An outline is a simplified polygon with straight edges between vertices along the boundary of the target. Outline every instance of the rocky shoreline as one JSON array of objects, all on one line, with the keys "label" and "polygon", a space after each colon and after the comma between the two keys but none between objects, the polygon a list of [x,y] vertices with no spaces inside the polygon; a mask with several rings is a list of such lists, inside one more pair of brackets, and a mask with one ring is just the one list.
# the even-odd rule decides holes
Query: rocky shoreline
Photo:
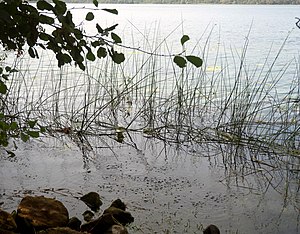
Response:
[{"label": "rocky shoreline", "polygon": [[79,198],[91,209],[84,211],[83,216],[86,223],[82,223],[77,217],[69,217],[69,213],[63,203],[55,199],[42,196],[27,196],[23,198],[18,206],[16,211],[9,213],[0,209],[0,234],[36,234],[80,234],[84,233],[97,234],[112,234],[127,234],[128,232],[125,226],[135,220],[130,213],[126,211],[126,205],[120,199],[116,199],[99,217],[94,217],[96,212],[97,212],[102,204],[99,194],[95,192],[91,192]]},{"label": "rocky shoreline", "polygon": [[[126,225],[134,222],[134,218],[130,212],[126,211],[126,205],[122,200],[118,199],[114,200],[111,204],[99,217],[95,217],[95,213],[99,211],[102,202],[98,193],[94,192],[90,192],[79,199],[86,204],[89,209],[83,212],[84,223],[76,217],[69,217],[69,212],[62,202],[55,199],[42,196],[25,196],[21,201],[17,208],[17,210],[10,213],[0,209],[0,233],[3,234],[83,234],[129,234]],[[219,229],[214,225],[210,225],[202,232],[205,234],[220,234]]]}]

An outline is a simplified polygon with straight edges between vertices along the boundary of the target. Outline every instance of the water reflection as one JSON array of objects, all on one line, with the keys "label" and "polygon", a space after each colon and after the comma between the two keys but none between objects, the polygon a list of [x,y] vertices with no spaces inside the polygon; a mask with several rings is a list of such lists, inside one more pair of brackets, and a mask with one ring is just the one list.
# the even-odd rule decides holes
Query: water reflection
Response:
[{"label": "water reflection", "polygon": [[[254,152],[244,147],[227,145],[211,146],[207,144],[201,149],[191,151],[188,145],[171,146],[154,139],[142,138],[136,135],[132,135],[136,148],[119,143],[114,140],[105,139],[110,148],[94,148],[93,153],[83,154],[71,141],[65,139],[63,144],[54,140],[44,139],[48,143],[34,142],[29,146],[25,145],[18,148],[16,157],[13,161],[2,154],[1,159],[1,199],[4,203],[1,208],[10,210],[14,209],[17,203],[24,194],[41,194],[47,196],[54,196],[66,203],[71,215],[76,215],[80,217],[85,208],[76,198],[88,191],[98,191],[106,205],[118,196],[128,203],[128,208],[133,214],[136,222],[129,228],[132,233],[169,232],[173,233],[196,232],[203,226],[214,223],[220,227],[222,232],[235,233],[297,233],[299,229],[299,159],[288,156]],[[91,146],[103,145],[103,140],[100,141],[90,137]]]}]

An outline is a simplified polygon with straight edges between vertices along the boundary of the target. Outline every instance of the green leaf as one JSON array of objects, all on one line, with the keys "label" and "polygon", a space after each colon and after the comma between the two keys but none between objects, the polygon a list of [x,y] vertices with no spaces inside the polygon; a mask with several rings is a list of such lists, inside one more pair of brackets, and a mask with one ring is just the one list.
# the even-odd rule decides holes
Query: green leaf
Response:
[{"label": "green leaf", "polygon": [[100,34],[102,34],[104,31],[98,23],[97,22],[96,27],[97,29]]},{"label": "green leaf", "polygon": [[95,41],[91,42],[92,47],[96,48],[97,47],[101,45],[100,42],[101,41]]},{"label": "green leaf", "polygon": [[55,7],[54,7],[56,11],[57,15],[63,15],[66,11],[67,10],[66,3],[62,1],[58,0],[53,0],[54,4],[55,2]]},{"label": "green leaf", "polygon": [[94,14],[92,12],[88,12],[85,19],[88,21],[92,21],[94,18]]},{"label": "green leaf", "polygon": [[10,128],[13,132],[14,130],[18,129],[18,125],[17,122],[13,122],[15,121],[11,122],[10,127]]},{"label": "green leaf", "polygon": [[6,65],[5,70],[6,72],[10,72],[11,71],[11,67],[7,66]]},{"label": "green leaf", "polygon": [[183,46],[185,43],[186,42],[191,39],[189,37],[188,35],[183,35],[181,39],[181,45]]},{"label": "green leaf", "polygon": [[41,14],[40,13],[39,18],[40,23],[45,24],[51,25],[54,24],[54,19],[51,17]]},{"label": "green leaf", "polygon": [[45,10],[52,11],[53,7],[51,4],[43,0],[39,0],[37,3],[37,8],[40,10]]},{"label": "green leaf", "polygon": [[2,74],[2,78],[6,80],[8,80],[8,75],[6,74]]},{"label": "green leaf", "polygon": [[23,142],[27,142],[29,140],[29,136],[26,134],[22,132],[21,131],[20,137]]},{"label": "green leaf", "polygon": [[37,131],[27,131],[27,133],[30,137],[37,138],[39,137],[39,132]]},{"label": "green leaf", "polygon": [[37,120],[32,120],[34,121],[27,121],[28,124],[30,128],[34,128],[37,122]]},{"label": "green leaf", "polygon": [[87,59],[91,61],[95,61],[96,58],[94,54],[89,50],[86,56]]},{"label": "green leaf", "polygon": [[83,36],[82,32],[78,29],[74,29],[74,34],[76,38],[76,39],[80,40],[84,37]]},{"label": "green leaf", "polygon": [[119,25],[117,24],[114,25],[105,29],[104,31],[108,32],[111,31],[112,31]]},{"label": "green leaf", "polygon": [[122,43],[122,41],[120,37],[116,34],[112,32],[111,35],[111,36],[115,43]]},{"label": "green leaf", "polygon": [[110,13],[118,15],[118,11],[115,9],[109,9],[105,8],[101,10],[106,11]]},{"label": "green leaf", "polygon": [[30,47],[28,50],[30,57],[35,58],[36,55],[34,50],[33,47]]},{"label": "green leaf", "polygon": [[113,61],[118,64],[121,64],[125,59],[125,57],[123,53],[119,53],[115,51],[114,52],[113,48],[110,54],[110,57],[111,55]]},{"label": "green leaf", "polygon": [[18,70],[14,68],[10,70],[10,73],[17,72],[18,72]]},{"label": "green leaf", "polygon": [[181,67],[179,68],[184,68],[185,67],[187,62],[186,59],[181,56],[177,55],[178,56],[175,56],[173,60],[177,66]]},{"label": "green leaf", "polygon": [[83,63],[81,62],[77,63],[77,64],[82,71],[85,71],[85,67]]},{"label": "green leaf", "polygon": [[44,41],[48,41],[50,37],[48,34],[44,33],[40,33],[39,38]]},{"label": "green leaf", "polygon": [[105,58],[107,56],[107,52],[105,48],[103,47],[99,47],[97,51],[97,57],[100,58]]},{"label": "green leaf", "polygon": [[7,90],[7,86],[5,85],[3,81],[0,80],[0,93],[2,94],[6,94]]},{"label": "green leaf", "polygon": [[4,73],[3,72],[3,68],[1,66],[0,68],[0,74]]},{"label": "green leaf", "polygon": [[98,7],[98,1],[97,0],[93,0],[93,4],[97,7]]},{"label": "green leaf", "polygon": [[46,127],[42,126],[40,126],[40,131],[41,133],[45,133],[46,131]]},{"label": "green leaf", "polygon": [[202,66],[203,62],[204,61],[200,58],[196,56],[190,55],[191,56],[186,56],[186,59],[191,63],[198,68]]}]

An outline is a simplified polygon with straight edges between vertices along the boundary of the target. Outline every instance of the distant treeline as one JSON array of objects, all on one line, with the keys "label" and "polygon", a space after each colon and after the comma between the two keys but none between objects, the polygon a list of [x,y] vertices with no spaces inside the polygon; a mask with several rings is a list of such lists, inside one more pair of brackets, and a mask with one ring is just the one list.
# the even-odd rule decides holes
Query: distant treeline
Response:
[{"label": "distant treeline", "polygon": [[[300,0],[98,0],[99,3],[112,3],[133,4],[143,4],[147,3],[162,4],[199,4],[203,3],[218,4],[300,4]],[[67,2],[73,2],[71,3],[82,2],[90,3],[93,1],[91,0],[64,0]]]}]

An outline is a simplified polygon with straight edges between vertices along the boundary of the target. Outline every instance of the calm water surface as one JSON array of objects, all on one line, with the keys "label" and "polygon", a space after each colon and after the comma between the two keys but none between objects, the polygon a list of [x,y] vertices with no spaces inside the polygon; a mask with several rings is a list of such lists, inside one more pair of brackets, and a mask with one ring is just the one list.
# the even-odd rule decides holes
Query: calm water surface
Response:
[{"label": "calm water surface", "polygon": [[[133,135],[131,144],[135,143],[136,148],[104,138],[94,142],[94,152],[84,156],[74,143],[67,139],[62,142],[45,138],[42,142],[34,141],[28,144],[19,144],[15,158],[9,158],[4,154],[0,154],[0,202],[4,202],[2,208],[10,211],[15,209],[23,194],[39,194],[55,197],[65,203],[69,210],[71,216],[75,215],[80,218],[86,207],[76,198],[89,191],[98,191],[103,199],[103,210],[115,199],[121,197],[128,205],[128,209],[135,218],[135,223],[129,227],[130,233],[201,233],[202,226],[213,223],[220,227],[222,233],[300,233],[299,164],[299,158],[290,158],[284,157],[271,161],[274,166],[249,163],[243,159],[254,152],[228,146],[212,147],[200,146],[201,150],[197,150],[197,146],[182,145],[183,151],[158,141]],[[295,74],[297,63],[294,59],[299,57],[300,43],[300,29],[295,28],[295,16],[300,17],[300,6],[179,5],[101,5],[100,8],[117,8],[120,14],[116,16],[103,12],[97,12],[96,17],[100,24],[110,26],[115,23],[119,23],[117,30],[125,44],[151,51],[165,39],[174,53],[180,52],[180,39],[183,34],[188,34],[192,40],[187,43],[188,50],[201,54],[204,47],[210,54],[206,61],[208,69],[217,70],[223,65],[219,61],[215,64],[215,54],[233,61],[232,52],[238,58],[247,39],[249,43],[247,62],[250,70],[264,63],[270,51],[270,64],[286,38],[287,42],[278,61],[277,69],[288,62],[293,61],[282,84],[289,86],[289,82]],[[239,152],[239,164],[234,163],[230,156]],[[80,23],[80,17],[84,18],[84,11],[74,10],[79,12],[76,19]],[[74,5],[74,7],[89,7],[92,5]]]}]

